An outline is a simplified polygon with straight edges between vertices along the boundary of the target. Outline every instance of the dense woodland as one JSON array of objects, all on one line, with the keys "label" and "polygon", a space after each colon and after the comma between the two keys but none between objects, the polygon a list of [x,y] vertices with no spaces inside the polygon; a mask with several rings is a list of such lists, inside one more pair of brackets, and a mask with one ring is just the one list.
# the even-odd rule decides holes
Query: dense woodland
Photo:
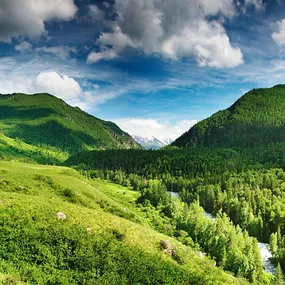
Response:
[{"label": "dense woodland", "polygon": [[[242,276],[252,281],[256,281],[262,268],[256,240],[248,237],[253,236],[262,241],[270,241],[276,261],[285,267],[285,240],[282,238],[285,232],[285,173],[282,168],[284,162],[278,158],[282,156],[283,146],[272,147],[263,152],[259,149],[251,150],[209,149],[205,148],[185,149],[170,148],[158,151],[144,151],[140,150],[126,151],[96,151],[83,153],[69,159],[67,164],[75,166],[91,178],[107,179],[141,192],[141,197],[136,201],[146,207],[150,205],[160,211],[161,215],[168,217],[172,226],[164,229],[162,225],[157,225],[158,229],[167,233],[180,236],[182,231],[201,247],[206,252],[216,259],[217,263],[238,276]],[[206,211],[216,214],[218,218],[215,224],[208,223],[196,206],[198,202]],[[178,192],[186,205],[182,211],[168,192]]]}]

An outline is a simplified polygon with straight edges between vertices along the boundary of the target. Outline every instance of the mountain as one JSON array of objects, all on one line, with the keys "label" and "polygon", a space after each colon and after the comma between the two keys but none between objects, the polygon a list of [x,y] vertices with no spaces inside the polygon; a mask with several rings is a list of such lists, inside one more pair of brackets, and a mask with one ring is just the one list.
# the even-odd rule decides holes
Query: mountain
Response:
[{"label": "mountain", "polygon": [[167,145],[168,143],[160,141],[160,140],[154,137],[147,137],[133,136],[134,139],[142,146],[146,149],[151,149],[156,150],[161,148]]},{"label": "mountain", "polygon": [[266,146],[273,144],[285,142],[285,85],[277,85],[273,87],[265,89],[254,89],[243,96],[227,109],[218,112],[209,118],[202,121],[191,128],[188,132],[184,133],[181,137],[174,141],[172,145],[180,147],[202,146],[207,147],[224,147],[247,148]]},{"label": "mountain", "polygon": [[83,150],[102,149],[119,149],[140,148],[133,138],[122,130],[115,124],[111,122],[101,120],[90,115],[81,110],[77,107],[72,107],[63,101],[49,94],[36,94],[32,95],[20,94],[10,94],[8,95],[0,95],[0,131],[2,137],[17,140],[32,146],[39,146],[44,149],[67,153],[67,155],[73,154]]}]

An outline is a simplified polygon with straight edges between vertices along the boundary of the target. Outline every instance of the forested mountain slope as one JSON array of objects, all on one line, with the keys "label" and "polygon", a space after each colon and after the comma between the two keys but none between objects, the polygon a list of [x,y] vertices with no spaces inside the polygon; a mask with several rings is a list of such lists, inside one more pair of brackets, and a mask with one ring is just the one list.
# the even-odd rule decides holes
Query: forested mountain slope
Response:
[{"label": "forested mountain slope", "polygon": [[175,141],[174,140],[173,145],[180,147],[202,146],[209,147],[233,147],[238,148],[257,147],[264,146],[275,143],[285,142],[285,85],[278,85],[271,88],[265,89],[254,89],[243,96],[233,104],[230,108],[218,112],[209,118],[202,121],[197,124]]},{"label": "forested mountain slope", "polygon": [[32,146],[39,146],[43,149],[50,149],[69,154],[73,154],[86,149],[121,149],[138,148],[140,147],[131,136],[124,132],[115,124],[111,122],[101,120],[90,115],[75,107],[71,107],[63,101],[49,94],[38,94],[32,95],[18,94],[0,95],[0,132],[7,137],[20,140]]}]

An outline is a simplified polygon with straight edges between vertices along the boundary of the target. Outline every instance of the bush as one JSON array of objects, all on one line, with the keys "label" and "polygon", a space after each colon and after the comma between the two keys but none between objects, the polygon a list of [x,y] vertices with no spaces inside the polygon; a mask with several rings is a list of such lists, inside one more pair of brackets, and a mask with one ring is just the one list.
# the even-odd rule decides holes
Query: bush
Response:
[{"label": "bush", "polygon": [[67,188],[62,191],[62,195],[69,198],[75,198],[76,195],[74,191],[70,189]]},{"label": "bush", "polygon": [[186,253],[185,249],[179,248],[180,247],[175,247],[172,251],[172,258],[180,264],[182,265],[186,263]]}]

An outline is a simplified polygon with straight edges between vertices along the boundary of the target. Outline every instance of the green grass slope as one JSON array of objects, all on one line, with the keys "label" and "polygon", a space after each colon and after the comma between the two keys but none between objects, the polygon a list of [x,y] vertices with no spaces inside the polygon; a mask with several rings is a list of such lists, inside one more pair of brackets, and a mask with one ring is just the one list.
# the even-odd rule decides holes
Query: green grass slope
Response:
[{"label": "green grass slope", "polygon": [[22,161],[31,162],[35,162],[45,164],[60,164],[61,162],[66,160],[70,155],[66,152],[62,152],[55,149],[49,148],[41,148],[40,146],[32,145],[28,144],[23,141],[19,139],[13,139],[6,136],[0,133],[0,159],[4,159],[7,160],[12,159]]},{"label": "green grass slope", "polygon": [[197,124],[175,141],[171,145],[182,147],[202,146],[207,147],[238,147],[236,148],[258,147],[278,143],[283,143],[285,140],[285,85],[277,85],[272,88],[264,89],[255,89],[247,93],[229,108],[218,112],[209,118],[202,121]]},{"label": "green grass slope", "polygon": [[18,94],[0,95],[0,133],[5,136],[14,139],[22,140],[26,144],[59,153],[72,154],[85,150],[98,149],[119,149],[140,148],[131,136],[124,132],[114,123],[101,120],[90,115],[75,107],[71,107],[63,101],[49,94],[36,94],[32,95]]},{"label": "green grass slope", "polygon": [[[9,161],[0,161],[0,284],[91,284],[110,285],[143,284],[156,285],[167,284],[171,285],[196,284],[204,285],[209,284],[247,284],[245,280],[238,279],[216,267],[213,261],[205,257],[200,257],[198,253],[189,247],[184,246],[176,240],[155,231],[149,226],[143,212],[135,204],[138,193],[123,187],[97,180],[89,180],[81,176],[74,170],[65,167],[45,166]],[[162,251],[159,245],[161,240],[169,240],[177,252],[172,256]],[[66,219],[62,220],[56,218],[58,211],[66,214]],[[179,254],[183,256],[183,262],[175,257]]]}]

